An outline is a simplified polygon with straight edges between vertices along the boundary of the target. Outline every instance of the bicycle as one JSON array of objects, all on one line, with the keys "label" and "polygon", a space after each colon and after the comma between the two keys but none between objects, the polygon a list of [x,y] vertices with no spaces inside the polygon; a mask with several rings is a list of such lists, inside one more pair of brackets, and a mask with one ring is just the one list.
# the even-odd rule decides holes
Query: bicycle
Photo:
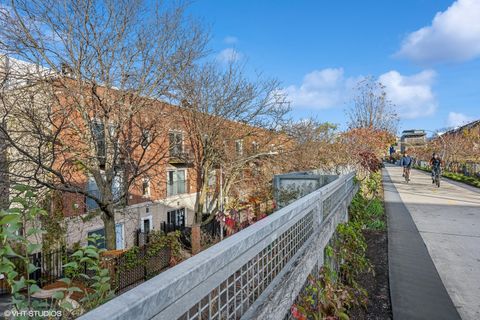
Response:
[{"label": "bicycle", "polygon": [[440,168],[436,169],[433,169],[434,173],[434,178],[433,176],[434,183],[439,189],[440,185],[440,176],[441,178]]},{"label": "bicycle", "polygon": [[404,169],[404,175],[403,175],[405,179],[406,183],[409,183],[410,179],[410,168],[406,167]]}]

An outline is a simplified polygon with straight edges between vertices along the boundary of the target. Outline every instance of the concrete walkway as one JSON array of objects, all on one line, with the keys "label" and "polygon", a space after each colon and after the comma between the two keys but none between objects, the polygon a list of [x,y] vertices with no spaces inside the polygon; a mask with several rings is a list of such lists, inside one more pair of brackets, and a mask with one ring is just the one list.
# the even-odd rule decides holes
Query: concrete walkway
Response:
[{"label": "concrete walkway", "polygon": [[386,208],[389,221],[389,252],[390,286],[394,319],[458,319],[460,315],[463,320],[480,319],[480,190],[443,180],[440,188],[433,186],[429,174],[420,171],[412,170],[410,183],[406,184],[402,176],[402,168],[389,166],[384,169],[385,196]]}]

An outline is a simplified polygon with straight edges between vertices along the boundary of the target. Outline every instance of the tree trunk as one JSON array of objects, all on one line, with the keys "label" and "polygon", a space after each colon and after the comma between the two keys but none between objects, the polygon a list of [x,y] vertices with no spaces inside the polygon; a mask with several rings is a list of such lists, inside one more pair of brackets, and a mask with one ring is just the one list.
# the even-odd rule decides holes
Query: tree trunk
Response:
[{"label": "tree trunk", "polygon": [[109,250],[115,250],[116,248],[116,235],[115,224],[114,213],[112,209],[110,212],[103,212],[102,215],[102,219],[104,223],[105,237],[105,241],[106,249]]},{"label": "tree trunk", "polygon": [[0,209],[7,209],[9,206],[9,193],[10,189],[9,178],[7,152],[7,141],[3,135],[2,129],[6,129],[6,125],[4,123],[0,123],[1,128],[0,131]]},{"label": "tree trunk", "polygon": [[197,188],[198,192],[197,190],[195,209],[195,224],[201,224],[202,220],[202,216],[204,212],[206,202],[207,194],[208,180],[209,170],[206,164],[201,174],[201,177],[198,181],[200,185]]},{"label": "tree trunk", "polygon": [[192,250],[192,254],[196,254],[200,252],[201,250],[201,228],[200,224],[196,224],[192,226],[191,233],[191,240]]}]

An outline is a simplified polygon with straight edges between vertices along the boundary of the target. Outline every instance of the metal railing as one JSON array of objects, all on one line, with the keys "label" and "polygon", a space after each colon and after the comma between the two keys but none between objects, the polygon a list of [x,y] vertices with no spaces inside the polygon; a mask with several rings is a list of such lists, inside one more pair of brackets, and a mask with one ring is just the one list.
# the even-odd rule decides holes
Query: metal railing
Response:
[{"label": "metal railing", "polygon": [[347,220],[347,207],[357,189],[353,173],[341,176],[334,181],[279,210],[273,214],[155,277],[126,293],[113,299],[105,304],[81,317],[81,319],[253,319],[282,319],[289,313],[291,305],[295,301],[309,274],[324,261],[324,249],[339,223]]}]

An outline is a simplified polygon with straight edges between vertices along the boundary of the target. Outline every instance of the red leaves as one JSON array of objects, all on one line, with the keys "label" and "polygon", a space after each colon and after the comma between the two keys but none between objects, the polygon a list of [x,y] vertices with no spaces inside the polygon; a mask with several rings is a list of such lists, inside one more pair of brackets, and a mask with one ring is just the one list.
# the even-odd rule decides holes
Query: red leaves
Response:
[{"label": "red leaves", "polygon": [[292,315],[295,319],[302,320],[307,320],[307,317],[299,311],[296,305],[292,305],[291,310]]}]

